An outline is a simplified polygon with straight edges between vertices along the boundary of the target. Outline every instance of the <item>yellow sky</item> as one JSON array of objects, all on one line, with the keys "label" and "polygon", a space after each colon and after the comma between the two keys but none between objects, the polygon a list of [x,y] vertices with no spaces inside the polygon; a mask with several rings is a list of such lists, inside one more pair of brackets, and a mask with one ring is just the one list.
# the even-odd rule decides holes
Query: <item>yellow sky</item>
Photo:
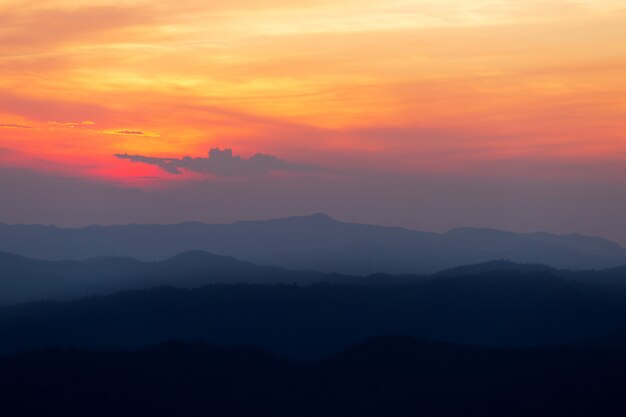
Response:
[{"label": "yellow sky", "polygon": [[264,151],[290,160],[338,167],[443,172],[476,171],[495,161],[551,161],[582,166],[609,161],[622,161],[626,155],[626,5],[623,1],[505,0],[473,1],[236,0],[232,1],[0,1],[0,150],[0,164],[24,166],[39,170],[93,176],[118,181],[155,173],[155,167],[139,166],[112,158],[114,152],[158,156],[204,155],[211,147],[230,147],[243,156]]}]

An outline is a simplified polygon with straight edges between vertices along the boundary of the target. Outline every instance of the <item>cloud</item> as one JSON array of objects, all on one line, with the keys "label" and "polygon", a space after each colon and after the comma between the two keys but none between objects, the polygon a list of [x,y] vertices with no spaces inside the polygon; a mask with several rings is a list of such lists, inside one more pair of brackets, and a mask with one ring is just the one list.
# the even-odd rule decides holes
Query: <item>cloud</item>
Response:
[{"label": "cloud", "polygon": [[98,132],[100,133],[112,135],[135,136],[142,136],[156,138],[160,137],[160,135],[156,133],[135,129],[119,129],[115,130],[103,130]]},{"label": "cloud", "polygon": [[68,127],[71,128],[82,127],[95,125],[95,122],[91,121],[69,122],[59,122],[51,121],[53,122],[48,122],[49,125],[54,126]]},{"label": "cloud", "polygon": [[118,134],[133,135],[142,135],[146,134],[142,131],[136,130],[118,130],[114,132]]},{"label": "cloud", "polygon": [[34,127],[25,125],[15,124],[0,124],[0,128],[9,128],[28,129],[34,129]]},{"label": "cloud", "polygon": [[247,159],[237,156],[233,156],[232,149],[223,149],[215,148],[210,150],[207,157],[199,157],[195,158],[187,156],[180,158],[162,158],[137,155],[115,154],[115,157],[141,163],[154,165],[171,174],[181,174],[183,170],[211,174],[224,177],[249,176],[261,175],[278,170],[283,171],[310,172],[318,169],[313,166],[288,162],[271,155],[258,153]]}]

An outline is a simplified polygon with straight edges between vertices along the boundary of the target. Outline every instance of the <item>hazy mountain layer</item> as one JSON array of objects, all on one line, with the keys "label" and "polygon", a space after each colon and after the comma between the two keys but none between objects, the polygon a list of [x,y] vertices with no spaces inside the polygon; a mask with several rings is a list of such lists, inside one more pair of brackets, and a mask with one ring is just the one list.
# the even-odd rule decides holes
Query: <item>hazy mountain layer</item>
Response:
[{"label": "hazy mountain layer", "polygon": [[356,280],[356,277],[343,277],[308,271],[292,271],[266,266],[258,266],[229,257],[195,251],[181,254],[164,261],[144,262],[128,258],[103,257],[82,261],[46,261],[30,259],[15,255],[0,252],[0,304],[14,303],[47,299],[67,299],[96,294],[105,294],[128,289],[142,289],[164,285],[185,288],[191,288],[216,283],[291,283],[308,284],[314,282],[337,280],[344,281]]},{"label": "hazy mountain layer", "polygon": [[221,256],[199,251],[193,251],[180,254],[164,261],[143,262],[130,258],[102,257],[83,261],[43,261],[0,252],[0,305],[41,300],[65,300],[92,295],[107,294],[130,289],[143,289],[165,285],[181,288],[193,288],[218,283],[274,284],[278,283],[306,285],[317,283],[327,283],[375,286],[405,285],[436,278],[471,276],[489,273],[540,273],[569,280],[620,286],[626,286],[626,267],[620,267],[597,271],[579,271],[561,270],[538,264],[521,264],[508,261],[494,261],[451,268],[429,275],[405,274],[401,275],[383,274],[373,274],[366,277],[308,271],[299,271],[267,266],[260,266],[225,256]]},{"label": "hazy mountain layer", "polygon": [[364,225],[340,222],[322,214],[263,221],[240,222],[231,224],[215,224],[187,223],[172,225],[93,226],[76,229],[62,229],[49,226],[27,225],[0,225],[0,250],[34,258],[51,260],[82,259],[104,256],[132,257],[143,260],[162,260],[186,251],[201,250],[217,254],[233,256],[244,261],[293,269],[303,269],[365,275],[378,272],[393,273],[430,273],[446,268],[500,259],[528,263],[539,263],[560,268],[583,269],[616,267],[626,264],[626,249],[608,240],[578,235],[555,235],[547,233],[522,234],[485,229],[461,228],[441,234],[415,231],[401,228]]}]

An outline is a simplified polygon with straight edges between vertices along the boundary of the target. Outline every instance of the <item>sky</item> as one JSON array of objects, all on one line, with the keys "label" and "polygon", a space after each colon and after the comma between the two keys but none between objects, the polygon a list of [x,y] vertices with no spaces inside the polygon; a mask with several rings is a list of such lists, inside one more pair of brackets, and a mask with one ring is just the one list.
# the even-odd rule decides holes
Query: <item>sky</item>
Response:
[{"label": "sky", "polygon": [[230,0],[153,0],[149,1],[73,0],[0,0],[0,222],[68,225],[200,221],[217,222],[323,212],[340,219],[440,231],[457,226],[491,227],[521,231],[576,232],[604,236],[626,244],[626,225],[620,212],[626,203],[626,4],[621,0],[414,0]]}]

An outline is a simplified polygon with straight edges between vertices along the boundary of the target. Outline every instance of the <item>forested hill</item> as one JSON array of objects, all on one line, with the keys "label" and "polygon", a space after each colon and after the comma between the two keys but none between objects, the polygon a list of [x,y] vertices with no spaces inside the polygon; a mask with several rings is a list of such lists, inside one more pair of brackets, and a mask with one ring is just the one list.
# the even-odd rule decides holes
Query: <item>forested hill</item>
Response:
[{"label": "forested hill", "polygon": [[32,416],[64,417],[69,416],[107,417],[111,416],[190,417],[213,415],[224,417],[255,416],[289,417],[398,416],[454,416],[507,417],[536,416],[565,417],[613,417],[626,414],[626,378],[626,349],[554,347],[550,348],[496,349],[427,342],[405,337],[389,337],[368,340],[330,357],[320,360],[304,362],[285,359],[252,347],[223,348],[202,344],[168,343],[136,351],[89,352],[75,349],[49,349],[0,358],[0,396],[3,412],[13,417]]}]

